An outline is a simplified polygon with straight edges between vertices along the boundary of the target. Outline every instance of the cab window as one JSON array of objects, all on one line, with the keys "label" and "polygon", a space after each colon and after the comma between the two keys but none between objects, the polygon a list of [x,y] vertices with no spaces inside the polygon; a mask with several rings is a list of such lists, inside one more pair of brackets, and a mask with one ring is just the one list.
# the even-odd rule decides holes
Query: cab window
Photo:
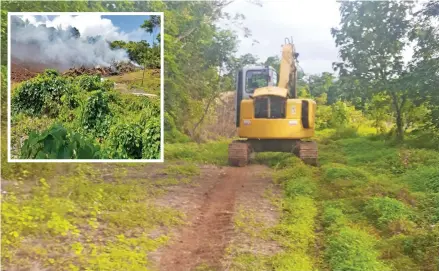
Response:
[{"label": "cab window", "polygon": [[268,86],[269,84],[269,76],[267,72],[262,70],[251,70],[246,72],[246,92],[249,93],[253,93],[255,89]]}]

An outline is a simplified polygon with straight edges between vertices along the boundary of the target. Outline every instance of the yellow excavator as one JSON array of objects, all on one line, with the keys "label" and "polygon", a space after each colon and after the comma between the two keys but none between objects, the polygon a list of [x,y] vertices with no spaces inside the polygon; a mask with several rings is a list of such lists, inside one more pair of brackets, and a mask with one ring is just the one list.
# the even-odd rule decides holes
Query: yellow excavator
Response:
[{"label": "yellow excavator", "polygon": [[232,142],[228,149],[228,158],[230,166],[246,166],[254,152],[289,152],[296,155],[307,164],[318,165],[318,152],[316,142],[306,140],[314,136],[316,104],[312,99],[297,99],[297,70],[296,65],[298,54],[291,39],[286,38],[285,43],[282,47],[282,55],[279,74],[279,81],[275,68],[268,66],[246,66],[239,70],[237,76],[237,84],[235,97],[236,117],[236,123],[239,139]]}]

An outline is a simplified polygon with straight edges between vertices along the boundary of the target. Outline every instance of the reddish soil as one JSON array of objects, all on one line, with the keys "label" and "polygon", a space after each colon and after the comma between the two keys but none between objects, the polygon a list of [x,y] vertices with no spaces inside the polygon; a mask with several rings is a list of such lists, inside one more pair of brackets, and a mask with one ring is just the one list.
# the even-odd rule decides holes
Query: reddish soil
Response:
[{"label": "reddish soil", "polygon": [[[246,201],[261,205],[263,198],[262,194],[271,182],[269,178],[264,177],[263,173],[268,171],[266,167],[259,165],[254,165],[242,168],[206,166],[202,168],[202,173],[199,180],[195,181],[198,185],[175,186],[164,197],[159,200],[158,204],[179,209],[185,213],[189,223],[174,231],[169,245],[150,255],[153,261],[159,270],[185,271],[192,270],[203,264],[209,266],[210,270],[224,270],[224,262],[225,250],[232,242],[235,236],[233,219],[239,203]],[[260,212],[269,213],[274,211],[262,207]]]},{"label": "reddish soil", "polygon": [[14,82],[20,82],[31,79],[31,78],[35,77],[39,73],[43,72],[48,66],[43,64],[31,63],[24,63],[18,60],[12,59],[11,64],[11,81]]}]

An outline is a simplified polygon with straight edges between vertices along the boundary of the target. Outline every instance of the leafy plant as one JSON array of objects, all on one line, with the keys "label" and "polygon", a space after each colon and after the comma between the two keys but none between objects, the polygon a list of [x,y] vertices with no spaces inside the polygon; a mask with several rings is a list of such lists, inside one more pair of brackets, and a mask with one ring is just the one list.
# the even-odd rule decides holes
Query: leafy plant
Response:
[{"label": "leafy plant", "polygon": [[98,152],[99,148],[89,141],[77,133],[73,133],[67,130],[62,125],[56,124],[41,133],[35,132],[31,132],[28,139],[25,141],[21,151],[21,158],[24,159],[90,159],[99,158]]},{"label": "leafy plant", "polygon": [[103,91],[99,90],[92,93],[87,100],[83,109],[82,116],[82,124],[83,128],[87,131],[93,132],[97,137],[102,138],[106,137],[110,122],[111,114],[109,105],[108,97]]},{"label": "leafy plant", "polygon": [[161,139],[160,137],[161,133],[161,129],[160,120],[157,118],[152,118],[148,121],[143,133],[142,140],[143,149],[142,150],[142,155],[144,159],[158,159],[160,154]]},{"label": "leafy plant", "polygon": [[118,123],[115,127],[112,128],[109,135],[109,139],[111,148],[114,153],[112,158],[117,158],[122,159],[126,158],[137,159],[141,159],[142,157],[143,142],[142,137],[142,127],[137,124]]},{"label": "leafy plant", "polygon": [[403,203],[395,199],[387,197],[376,197],[378,198],[373,198],[366,203],[365,212],[366,214],[377,223],[377,225],[381,227],[389,225],[389,223],[399,220],[406,220],[411,218],[411,212],[409,208]]},{"label": "leafy plant", "polygon": [[84,90],[89,91],[101,89],[101,77],[98,75],[82,75],[76,78],[76,79],[80,88]]},{"label": "leafy plant", "polygon": [[12,114],[16,114],[20,112],[33,116],[38,116],[42,114],[53,115],[57,114],[61,103],[61,98],[63,94],[71,92],[72,87],[67,79],[59,75],[55,70],[46,70],[45,72],[32,79],[21,84],[15,91],[11,100]]}]

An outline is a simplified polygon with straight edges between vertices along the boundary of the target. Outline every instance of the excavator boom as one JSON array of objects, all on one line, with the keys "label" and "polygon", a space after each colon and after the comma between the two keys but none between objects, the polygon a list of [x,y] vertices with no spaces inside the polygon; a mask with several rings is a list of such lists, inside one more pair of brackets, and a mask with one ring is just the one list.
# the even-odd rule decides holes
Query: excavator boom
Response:
[{"label": "excavator boom", "polygon": [[283,88],[288,90],[288,97],[293,99],[297,98],[297,92],[296,88],[297,82],[297,71],[296,62],[298,54],[295,51],[295,47],[293,43],[286,39],[286,43],[282,47],[282,56],[280,64],[280,73],[279,78],[278,87]]}]

